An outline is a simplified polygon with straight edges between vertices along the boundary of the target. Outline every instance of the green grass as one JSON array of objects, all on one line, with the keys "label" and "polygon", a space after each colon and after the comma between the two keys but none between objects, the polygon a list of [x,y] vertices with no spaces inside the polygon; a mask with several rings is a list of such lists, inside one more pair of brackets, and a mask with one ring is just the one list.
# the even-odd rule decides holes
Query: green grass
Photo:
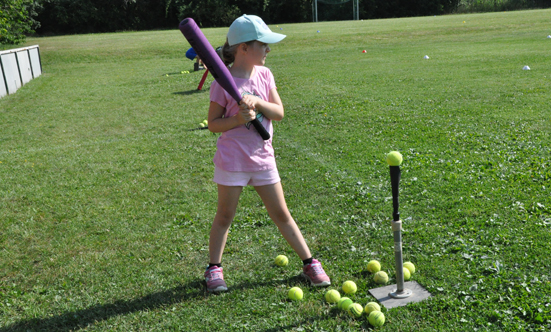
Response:
[{"label": "green grass", "polygon": [[[367,290],[377,287],[366,270],[367,260],[379,259],[395,284],[389,174],[383,155],[397,149],[404,155],[400,196],[405,259],[415,262],[418,272],[412,277],[434,295],[429,300],[385,311],[387,323],[379,331],[543,331],[551,329],[551,265],[548,258],[551,247],[551,151],[549,102],[551,67],[550,10],[501,13],[285,25],[272,28],[289,36],[269,54],[267,65],[273,70],[287,112],[284,121],[275,124],[274,144],[287,201],[314,255],[322,261],[337,290],[345,280],[356,280],[359,290],[353,298],[363,305],[372,300]],[[179,74],[193,66],[183,55],[188,46],[179,30],[82,35],[28,39],[27,45],[40,44],[44,74],[0,102],[0,331],[359,331],[372,330],[365,318],[353,319],[323,301],[324,290],[308,287],[298,276],[302,265],[268,217],[254,189],[244,189],[223,260],[230,292],[216,296],[206,294],[201,277],[207,262],[208,233],[216,208],[216,189],[212,177],[216,135],[195,128],[207,117],[209,77],[204,92],[195,92],[202,73]],[[205,29],[205,34],[215,46],[223,43],[227,29]],[[298,303],[285,300],[288,288],[302,286],[306,299]],[[290,265],[277,269],[272,262],[279,253],[289,255]]]}]

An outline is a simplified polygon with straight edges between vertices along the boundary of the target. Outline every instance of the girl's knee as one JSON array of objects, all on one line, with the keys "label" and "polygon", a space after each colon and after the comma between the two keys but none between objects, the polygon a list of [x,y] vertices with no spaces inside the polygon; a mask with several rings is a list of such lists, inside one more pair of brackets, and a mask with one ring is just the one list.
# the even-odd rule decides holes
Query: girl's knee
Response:
[{"label": "girl's knee", "polygon": [[280,212],[274,213],[271,215],[271,219],[277,224],[289,224],[294,223],[294,219],[292,217],[289,212],[281,211]]},{"label": "girl's knee", "polygon": [[229,227],[231,224],[233,220],[234,216],[234,214],[231,214],[217,213],[214,220],[214,224],[215,224],[222,227]]}]

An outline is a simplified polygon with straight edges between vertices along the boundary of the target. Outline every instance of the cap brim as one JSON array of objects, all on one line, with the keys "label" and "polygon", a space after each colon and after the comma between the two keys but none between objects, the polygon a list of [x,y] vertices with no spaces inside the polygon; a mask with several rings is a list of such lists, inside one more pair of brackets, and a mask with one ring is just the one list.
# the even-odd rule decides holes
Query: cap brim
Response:
[{"label": "cap brim", "polygon": [[272,33],[264,35],[264,36],[258,39],[257,40],[261,42],[270,44],[273,43],[277,43],[284,39],[287,36],[282,34],[272,32]]}]

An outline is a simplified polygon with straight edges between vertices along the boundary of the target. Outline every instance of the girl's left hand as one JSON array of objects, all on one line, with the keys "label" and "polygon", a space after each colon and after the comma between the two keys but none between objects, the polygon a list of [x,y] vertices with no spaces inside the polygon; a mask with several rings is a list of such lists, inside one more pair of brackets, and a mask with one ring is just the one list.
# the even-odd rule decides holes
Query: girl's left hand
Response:
[{"label": "girl's left hand", "polygon": [[244,124],[249,122],[255,119],[256,117],[256,113],[253,108],[252,108],[248,105],[242,102],[239,105],[239,110],[237,114],[239,124]]},{"label": "girl's left hand", "polygon": [[244,95],[241,101],[241,106],[246,105],[246,107],[252,110],[254,110],[257,108],[258,102],[261,99],[253,95]]}]

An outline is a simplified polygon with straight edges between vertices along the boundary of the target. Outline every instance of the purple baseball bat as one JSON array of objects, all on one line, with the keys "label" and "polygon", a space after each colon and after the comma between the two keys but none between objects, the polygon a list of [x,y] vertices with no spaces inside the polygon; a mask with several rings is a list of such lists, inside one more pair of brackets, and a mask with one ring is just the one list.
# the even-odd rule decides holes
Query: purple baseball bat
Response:
[{"label": "purple baseball bat", "polygon": [[[226,91],[235,99],[237,103],[240,103],[242,97],[228,69],[214,50],[200,29],[192,18],[187,18],[180,22],[179,28],[199,57],[206,66],[214,78],[222,88]],[[264,140],[268,140],[271,137],[259,120],[255,118],[251,122]]]}]

